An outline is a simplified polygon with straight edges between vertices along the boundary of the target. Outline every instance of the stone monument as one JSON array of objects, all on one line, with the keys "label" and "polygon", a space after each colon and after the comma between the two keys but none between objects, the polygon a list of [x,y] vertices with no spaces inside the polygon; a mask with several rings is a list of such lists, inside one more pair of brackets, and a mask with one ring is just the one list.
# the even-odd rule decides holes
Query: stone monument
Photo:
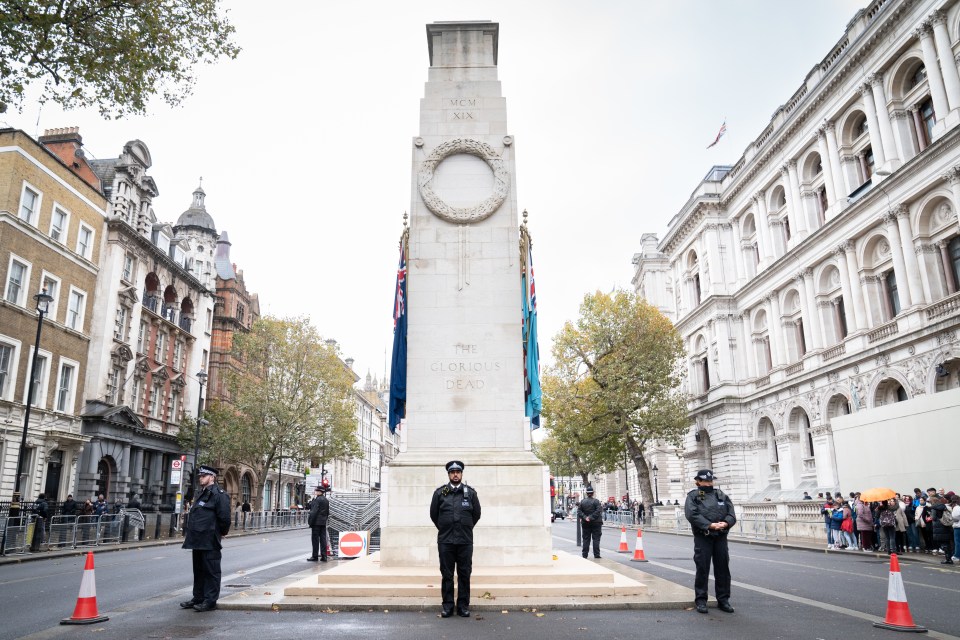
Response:
[{"label": "stone monument", "polygon": [[453,458],[465,462],[464,481],[477,490],[482,506],[482,518],[475,530],[474,566],[546,566],[551,560],[548,471],[530,450],[530,424],[524,414],[524,369],[521,328],[521,275],[514,141],[507,128],[506,105],[497,74],[499,24],[487,21],[431,23],[427,27],[430,67],[420,110],[420,134],[412,140],[412,198],[407,270],[408,355],[406,417],[401,426],[401,452],[385,469],[381,502],[381,562],[384,567],[437,566],[436,530],[428,515],[433,490],[448,480],[442,465]]}]

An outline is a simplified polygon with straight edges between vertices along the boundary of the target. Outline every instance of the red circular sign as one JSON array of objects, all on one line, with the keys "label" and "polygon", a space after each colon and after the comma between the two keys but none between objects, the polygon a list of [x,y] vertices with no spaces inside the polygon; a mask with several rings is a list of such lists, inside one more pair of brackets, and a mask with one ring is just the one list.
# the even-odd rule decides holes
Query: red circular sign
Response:
[{"label": "red circular sign", "polygon": [[339,546],[339,553],[341,557],[358,557],[364,552],[366,545],[366,539],[358,533],[354,532],[346,532],[340,537]]}]

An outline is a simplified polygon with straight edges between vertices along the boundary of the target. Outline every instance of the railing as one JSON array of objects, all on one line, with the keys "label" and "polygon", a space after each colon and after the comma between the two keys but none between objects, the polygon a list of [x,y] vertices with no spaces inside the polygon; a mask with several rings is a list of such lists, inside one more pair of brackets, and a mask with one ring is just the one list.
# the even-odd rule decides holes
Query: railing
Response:
[{"label": "railing", "polygon": [[759,388],[770,385],[770,376],[766,374],[766,376],[759,378],[755,381],[755,388]]},{"label": "railing", "polygon": [[157,313],[158,308],[160,300],[158,296],[145,295],[143,299],[143,306],[152,312]]},{"label": "railing", "polygon": [[816,461],[814,457],[804,458],[802,461],[802,473],[815,473],[816,469]]},{"label": "railing", "polygon": [[179,323],[179,327],[185,331],[189,333],[191,331],[192,321],[189,317],[181,316]]},{"label": "railing", "polygon": [[896,319],[867,333],[868,342],[872,343],[890,336],[896,335],[898,332],[898,326],[897,321]]},{"label": "railing", "polygon": [[786,375],[792,375],[804,371],[804,363],[802,360],[797,362],[786,367],[785,371]]},{"label": "railing", "polygon": [[925,311],[928,320],[932,320],[937,318],[957,311],[960,307],[960,291],[950,296],[928,306]]},{"label": "railing", "polygon": [[821,356],[824,361],[829,360],[842,355],[845,354],[845,343],[842,342],[834,346],[824,350],[821,355]]}]

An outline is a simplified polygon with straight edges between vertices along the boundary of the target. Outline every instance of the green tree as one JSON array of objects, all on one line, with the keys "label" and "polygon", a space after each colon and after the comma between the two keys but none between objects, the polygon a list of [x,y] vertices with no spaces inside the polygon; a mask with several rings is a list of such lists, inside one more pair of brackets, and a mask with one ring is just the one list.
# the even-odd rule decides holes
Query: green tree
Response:
[{"label": "green tree", "polygon": [[97,106],[104,117],[144,114],[149,100],[160,94],[169,105],[177,105],[190,94],[195,81],[194,68],[200,63],[209,64],[224,56],[233,60],[241,50],[230,40],[236,29],[218,12],[219,0],[0,0],[0,112],[5,112],[9,104],[21,110],[26,91],[32,85],[41,84],[40,102],[52,101],[67,109]]},{"label": "green tree", "polygon": [[[243,370],[224,370],[229,402],[216,403],[204,413],[209,423],[202,434],[203,454],[201,460],[249,465],[257,473],[261,496],[268,470],[285,459],[303,460],[320,458],[323,462],[362,455],[356,435],[355,400],[353,389],[354,375],[341,360],[335,348],[325,343],[306,317],[282,319],[267,316],[257,320],[249,332],[235,334],[233,341],[233,354],[242,362]],[[180,442],[192,450],[194,432],[192,425],[181,426]]]},{"label": "green tree", "polygon": [[670,321],[654,307],[632,293],[618,291],[610,294],[597,293],[585,295],[577,322],[567,322],[555,338],[552,352],[555,364],[544,377],[544,411],[560,441],[569,443],[578,456],[600,471],[615,470],[627,452],[637,471],[645,506],[649,508],[652,498],[650,473],[644,453],[660,440],[678,446],[689,424],[686,406],[686,395],[681,389],[682,375],[680,364],[685,354],[681,338]]}]

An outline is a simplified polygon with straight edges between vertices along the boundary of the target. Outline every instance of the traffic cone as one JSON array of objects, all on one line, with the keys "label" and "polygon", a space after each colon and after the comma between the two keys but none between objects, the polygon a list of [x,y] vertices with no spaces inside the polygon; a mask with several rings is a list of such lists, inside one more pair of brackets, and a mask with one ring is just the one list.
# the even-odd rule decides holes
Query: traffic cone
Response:
[{"label": "traffic cone", "polygon": [[922,633],[927,632],[926,628],[915,625],[910,613],[899,566],[897,554],[890,554],[890,571],[888,585],[888,600],[886,618],[882,623],[876,622],[872,625],[879,628],[897,631]]},{"label": "traffic cone", "polygon": [[631,559],[631,561],[647,562],[648,561],[645,557],[643,548],[642,535],[642,530],[638,528],[637,533],[637,537],[635,550],[634,555]]},{"label": "traffic cone", "polygon": [[71,617],[61,620],[61,624],[67,625],[90,624],[107,621],[108,617],[99,615],[97,607],[93,552],[87,552],[85,566],[75,610]]},{"label": "traffic cone", "polygon": [[626,538],[626,530],[623,525],[621,528],[621,536],[618,551],[618,553],[629,553],[629,550]]}]

